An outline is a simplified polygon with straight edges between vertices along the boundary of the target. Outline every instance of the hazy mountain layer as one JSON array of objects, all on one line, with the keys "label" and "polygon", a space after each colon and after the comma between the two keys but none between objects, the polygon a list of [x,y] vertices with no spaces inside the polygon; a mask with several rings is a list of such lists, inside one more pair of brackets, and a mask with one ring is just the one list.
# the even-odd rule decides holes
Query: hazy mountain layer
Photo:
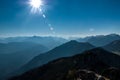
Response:
[{"label": "hazy mountain layer", "polygon": [[103,48],[109,51],[116,53],[120,55],[120,40],[116,40],[104,46]]},{"label": "hazy mountain layer", "polygon": [[[86,51],[81,54],[75,55],[77,56],[63,58],[55,60],[44,65],[44,66],[37,68],[36,68],[25,73],[20,76],[12,78],[11,80],[76,80],[80,79],[85,80],[96,80],[96,76],[97,78],[99,73],[100,74],[108,78],[100,79],[97,80],[119,80],[120,72],[119,73],[120,66],[119,61],[120,63],[120,56],[113,53],[108,52],[100,48],[96,48],[88,51]],[[111,67],[115,67],[116,68],[107,69]],[[94,72],[90,72],[87,70],[90,70]],[[86,68],[86,72],[85,70]]]},{"label": "hazy mountain layer", "polygon": [[68,42],[62,45],[57,47],[52,50],[48,51],[47,53],[41,54],[33,59],[28,63],[22,67],[19,71],[16,72],[18,73],[22,73],[29,70],[39,66],[42,66],[44,64],[48,63],[48,62],[58,58],[70,56],[72,56],[87,50],[94,48],[94,46],[88,43],[80,43],[76,41],[72,41]]},{"label": "hazy mountain layer", "polygon": [[[0,53],[0,78],[7,75],[7,74],[12,72],[16,70],[27,63],[28,62],[34,57],[38,55],[47,51],[49,50],[45,47],[39,44],[21,42],[17,42],[15,43],[11,44],[13,43],[3,44],[4,45],[8,47],[4,47],[4,49],[3,53],[1,50],[2,53]],[[3,46],[0,46],[1,47],[2,47],[3,49]],[[1,48],[0,49],[2,50]],[[12,52],[14,53],[11,53]]]},{"label": "hazy mountain layer", "polygon": [[113,41],[118,40],[120,40],[120,35],[116,34],[112,34],[108,35],[104,35],[92,36],[91,36],[83,38],[76,39],[78,40],[76,41],[83,42],[88,42],[95,46],[99,47],[104,46],[108,44]]},{"label": "hazy mountain layer", "polygon": [[42,37],[38,36],[34,36],[32,37],[12,37],[1,39],[0,38],[0,43],[4,43],[17,42],[30,42],[40,44],[47,47],[49,50],[55,48],[55,47],[60,45],[66,42],[67,42],[67,40],[63,38],[55,37]]}]

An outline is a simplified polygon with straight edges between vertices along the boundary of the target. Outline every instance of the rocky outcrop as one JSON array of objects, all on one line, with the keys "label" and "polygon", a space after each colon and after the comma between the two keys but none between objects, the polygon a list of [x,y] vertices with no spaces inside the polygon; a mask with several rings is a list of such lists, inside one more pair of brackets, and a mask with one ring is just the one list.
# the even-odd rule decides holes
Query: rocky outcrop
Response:
[{"label": "rocky outcrop", "polygon": [[101,74],[104,76],[110,79],[111,80],[120,80],[120,69],[114,68],[111,68],[104,70],[105,71]]}]

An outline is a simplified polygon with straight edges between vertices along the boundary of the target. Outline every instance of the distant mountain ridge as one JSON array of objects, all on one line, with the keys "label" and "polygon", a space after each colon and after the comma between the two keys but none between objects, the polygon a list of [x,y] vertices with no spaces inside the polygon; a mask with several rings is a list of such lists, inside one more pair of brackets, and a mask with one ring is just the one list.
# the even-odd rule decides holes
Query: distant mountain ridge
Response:
[{"label": "distant mountain ridge", "polygon": [[94,47],[94,46],[88,43],[80,43],[76,41],[73,40],[57,47],[52,50],[48,51],[47,53],[41,54],[36,57],[27,64],[24,66],[18,71],[17,72],[21,71],[19,72],[22,73],[29,70],[39,66],[42,66],[44,64],[48,63],[48,62],[53,60],[56,59],[63,57],[65,57],[72,56],[87,50],[95,48]]},{"label": "distant mountain ridge", "polygon": [[16,70],[27,63],[28,62],[34,57],[40,54],[48,51],[48,49],[44,46],[39,44],[27,42],[12,42],[10,43],[1,43],[0,46],[0,79],[4,76],[5,76],[9,73],[14,72],[12,71]]},{"label": "distant mountain ridge", "polygon": [[37,36],[34,36],[30,37],[14,37],[4,38],[0,38],[0,66],[1,64],[0,68],[1,72],[0,73],[0,79],[4,76],[12,71],[13,71],[19,68],[25,64],[34,57],[38,55],[39,54],[47,52],[49,50],[53,49],[53,48],[62,44],[66,42],[67,42],[67,40],[62,38],[56,37],[43,37]]},{"label": "distant mountain ridge", "polygon": [[44,46],[43,45],[31,42],[10,42],[8,43],[0,43],[0,54],[8,54],[17,52],[25,50],[30,48],[33,47],[37,46],[46,47]]},{"label": "distant mountain ridge", "polygon": [[[55,48],[55,47],[60,45],[70,40],[71,40],[71,38],[67,40],[67,39],[59,37],[55,37],[47,36],[49,37],[45,36],[47,37],[35,36],[31,36],[33,37],[16,37],[2,38],[0,39],[0,43],[16,42],[31,42],[38,43],[47,47],[51,49]],[[79,42],[88,42],[93,45],[99,47],[104,46],[108,44],[113,41],[118,40],[120,39],[120,35],[118,34],[110,34],[108,35],[102,35],[90,36],[83,38],[79,38],[75,39],[77,38],[72,38],[73,40],[77,40]]]},{"label": "distant mountain ridge", "polygon": [[46,37],[37,36],[34,36],[30,37],[12,37],[0,39],[0,43],[5,43],[18,42],[30,42],[40,44],[47,47],[49,50],[55,48],[55,47],[60,45],[66,42],[67,42],[67,40],[63,38],[57,37],[48,37],[50,36]]},{"label": "distant mountain ridge", "polygon": [[[7,73],[4,72],[7,72],[8,74],[6,75],[19,74],[20,74],[27,71],[43,65],[48,63],[48,62],[62,57],[66,57],[73,56],[87,50],[94,49],[92,48],[98,47],[99,44],[104,46],[99,46],[106,50],[110,52],[111,52],[115,53],[120,54],[120,42],[119,35],[115,34],[111,34],[103,36],[105,35],[98,36],[88,37],[81,39],[76,39],[80,41],[72,40],[70,41],[62,38],[52,37],[41,37],[37,36],[29,37],[17,37],[6,39],[5,38],[5,42],[1,43],[0,42],[0,71],[1,69],[0,76],[0,77]],[[10,67],[6,66],[4,68],[4,64],[9,65],[10,65]],[[14,73],[14,69],[15,71],[16,69],[16,73]],[[12,70],[13,71],[13,73],[11,73]],[[43,45],[39,44],[42,43]],[[8,60],[9,62],[9,63],[7,62]],[[18,42],[13,42],[16,41]],[[95,44],[98,43],[97,45]],[[3,76],[6,77],[8,76]],[[0,41],[1,42],[1,38]],[[24,62],[24,66],[23,64]],[[22,67],[21,65],[22,63]],[[94,46],[95,45],[97,46]],[[47,51],[49,52],[46,52]],[[41,54],[42,53],[44,54]],[[10,74],[9,73],[10,72]]]},{"label": "distant mountain ridge", "polygon": [[120,55],[120,39],[118,40],[116,40],[102,47],[105,49],[112,52],[117,53]]},{"label": "distant mountain ridge", "polygon": [[[77,70],[82,69],[91,70],[95,72],[100,74],[103,73],[104,70],[111,67],[115,67],[119,69],[120,69],[120,63],[119,65],[120,60],[120,56],[113,53],[108,52],[101,48],[97,48],[90,50],[86,51],[81,54],[76,55],[72,57],[61,58],[50,62],[49,63],[44,65],[41,67],[33,69],[19,76],[15,77],[9,80],[74,80],[72,79],[72,75],[70,79],[69,79],[67,75],[68,75],[68,72]],[[117,79],[113,79],[114,80],[119,80],[119,72],[116,78]],[[112,78],[112,76],[115,76],[115,75],[111,75],[111,77],[108,78],[111,78],[110,80],[112,80]],[[94,73],[90,73],[92,74],[89,76],[90,77],[94,76],[92,75]],[[84,79],[87,80],[94,80],[92,79]],[[73,73],[75,72],[71,73],[71,74],[75,74]],[[107,80],[109,79],[104,79]],[[74,75],[73,77],[75,77]],[[79,75],[78,77],[80,77]],[[77,80],[76,78],[75,80]],[[104,80],[103,78],[102,80]]]},{"label": "distant mountain ridge", "polygon": [[91,36],[83,38],[76,39],[78,40],[76,41],[83,42],[88,42],[95,46],[99,47],[104,46],[108,44],[113,41],[118,40],[120,40],[120,35],[116,34],[108,34],[110,35],[105,35]]}]

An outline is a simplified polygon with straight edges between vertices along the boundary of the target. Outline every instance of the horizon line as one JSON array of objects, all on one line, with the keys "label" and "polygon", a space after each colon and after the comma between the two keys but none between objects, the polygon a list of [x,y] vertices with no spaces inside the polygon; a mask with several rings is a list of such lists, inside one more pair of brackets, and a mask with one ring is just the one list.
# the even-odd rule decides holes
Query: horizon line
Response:
[{"label": "horizon line", "polygon": [[110,33],[108,34],[96,34],[92,35],[94,34],[90,35],[83,35],[85,36],[81,35],[23,35],[9,36],[0,36],[0,38],[8,38],[21,37],[53,37],[64,38],[68,39],[69,38],[81,38],[90,37],[94,36],[92,37],[97,36],[101,36],[114,35],[120,35],[119,33]]}]

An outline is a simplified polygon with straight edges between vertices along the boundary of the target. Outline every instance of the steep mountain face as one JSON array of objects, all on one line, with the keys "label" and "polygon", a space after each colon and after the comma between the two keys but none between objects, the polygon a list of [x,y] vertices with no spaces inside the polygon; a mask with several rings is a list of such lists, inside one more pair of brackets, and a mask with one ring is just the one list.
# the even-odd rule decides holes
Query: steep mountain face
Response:
[{"label": "steep mountain face", "polygon": [[47,47],[49,50],[55,48],[55,47],[60,45],[66,42],[67,42],[67,40],[62,38],[56,37],[42,37],[38,36],[34,36],[32,37],[11,37],[3,39],[0,39],[0,43],[5,43],[18,42],[30,42],[40,44]]},{"label": "steep mountain face", "polygon": [[106,45],[113,41],[118,40],[120,39],[120,35],[114,34],[109,34],[111,35],[107,35],[103,36],[105,35],[94,36],[83,38],[77,39],[77,41],[82,42],[88,42],[98,47]]},{"label": "steep mountain face", "polygon": [[48,62],[58,58],[63,57],[72,56],[87,50],[94,48],[95,47],[88,43],[80,43],[76,41],[71,41],[69,42],[57,47],[50,51],[46,53],[40,55],[36,57],[27,64],[24,66],[18,71],[16,72],[21,73],[22,73],[31,69],[42,65],[48,63]]},{"label": "steep mountain face", "polygon": [[117,53],[120,55],[120,40],[116,40],[112,42],[111,43],[104,46],[103,48],[107,50],[112,52]]},{"label": "steep mountain face", "polygon": [[[10,79],[11,80],[81,80],[79,79],[86,80],[96,80],[97,77],[97,80],[113,80],[119,80],[120,72],[119,73],[120,66],[119,61],[120,63],[120,56],[113,53],[108,52],[100,48],[96,48],[88,51],[86,51],[81,54],[76,55],[72,57],[68,57],[59,59],[52,61],[47,64],[46,64],[41,67],[36,68],[25,73],[20,76],[15,77]],[[107,69],[110,67],[115,67],[119,69]],[[99,75],[97,74],[100,74],[108,78],[106,78],[102,77],[98,77]],[[94,72],[89,72],[92,71]],[[116,73],[117,71],[117,75]]]},{"label": "steep mountain face", "polygon": [[[27,43],[23,42],[25,43],[21,42],[17,42],[15,43],[11,44],[13,43],[4,44],[1,46],[0,47],[1,47],[0,50],[4,49],[3,50],[2,52],[1,50],[0,57],[0,79],[7,76],[7,74],[12,72],[16,70],[27,63],[28,62],[34,57],[38,55],[47,51],[48,49],[45,47],[39,44],[29,43],[25,42]],[[11,53],[12,52],[14,53]]]}]

